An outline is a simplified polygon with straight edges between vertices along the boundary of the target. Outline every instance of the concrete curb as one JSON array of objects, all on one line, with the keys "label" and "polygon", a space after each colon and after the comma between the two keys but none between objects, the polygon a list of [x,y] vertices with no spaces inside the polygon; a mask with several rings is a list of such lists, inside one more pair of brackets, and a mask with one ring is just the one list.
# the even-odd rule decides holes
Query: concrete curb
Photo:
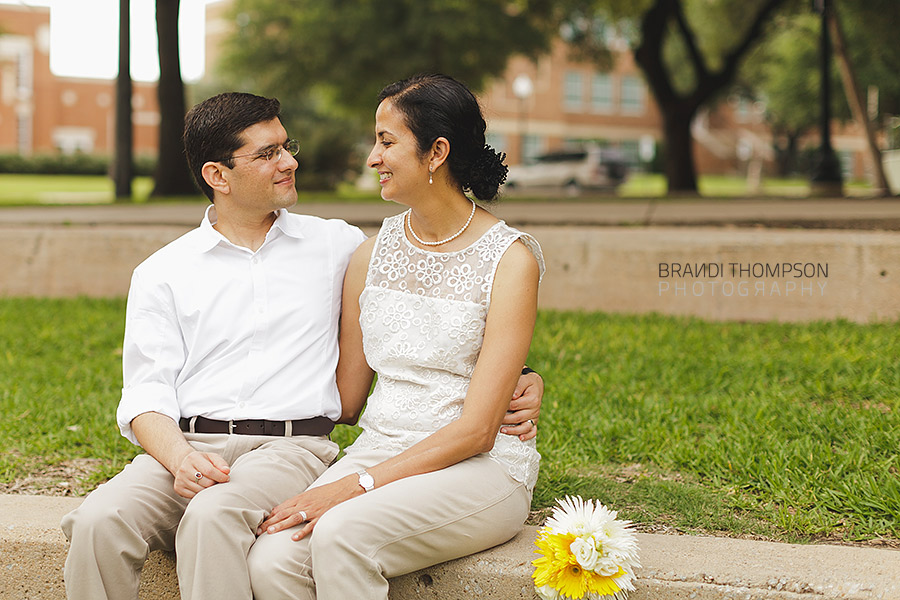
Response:
[{"label": "concrete curb", "polygon": [[[643,568],[638,572],[637,590],[628,597],[632,600],[900,600],[900,551],[883,549],[827,545],[800,545],[709,537],[638,534]],[[56,600],[65,598],[62,571],[67,544],[58,524],[63,515],[76,507],[82,499],[39,496],[0,495],[0,599]],[[531,579],[535,528],[530,526],[510,542],[491,550],[392,579],[390,600],[482,598],[492,600],[535,600]],[[141,599],[159,600],[178,599],[172,555],[154,552],[142,574]]]}]

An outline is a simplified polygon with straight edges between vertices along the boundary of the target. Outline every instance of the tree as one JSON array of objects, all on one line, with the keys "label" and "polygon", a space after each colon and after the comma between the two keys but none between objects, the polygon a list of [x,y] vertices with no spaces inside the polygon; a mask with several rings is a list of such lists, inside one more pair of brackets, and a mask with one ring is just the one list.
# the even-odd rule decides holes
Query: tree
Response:
[{"label": "tree", "polygon": [[129,0],[120,0],[119,7],[118,73],[116,83],[115,151],[114,172],[115,196],[117,201],[130,200],[132,195],[133,155],[132,106],[132,82],[130,74],[130,9]]},{"label": "tree", "polygon": [[318,90],[331,103],[365,112],[370,118],[378,91],[387,83],[421,72],[441,72],[462,80],[478,91],[489,77],[502,74],[512,53],[534,56],[546,50],[555,31],[555,3],[551,0],[397,0],[381,3],[364,0],[298,0],[291,2],[280,0],[237,0],[233,16],[238,29],[229,41],[226,64],[243,77],[246,84],[260,92],[281,97]]},{"label": "tree", "polygon": [[189,170],[183,148],[182,135],[184,125],[185,107],[185,94],[180,65],[178,33],[178,20],[180,0],[156,0],[156,16],[160,73],[158,85],[158,97],[160,113],[158,159],[154,179],[153,197],[180,195],[188,195],[196,193],[196,188]]},{"label": "tree", "polygon": [[[739,78],[739,86],[747,97],[763,100],[766,107],[766,117],[773,134],[778,173],[782,176],[791,175],[799,169],[798,155],[799,151],[798,140],[816,125],[819,112],[813,107],[818,96],[821,76],[818,69],[818,54],[819,20],[810,12],[801,15],[791,16],[783,15],[777,19],[775,31],[765,44],[757,48],[748,58]],[[838,95],[832,94],[832,114],[842,116],[846,113]]]},{"label": "tree", "polygon": [[[788,0],[646,0],[635,2],[620,0],[581,0],[572,4],[576,23],[586,23],[588,28],[595,28],[596,21],[625,22],[622,28],[633,44],[635,59],[641,69],[662,116],[665,151],[663,166],[670,193],[697,193],[691,124],[699,109],[715,99],[733,83],[742,60],[764,33],[766,25]],[[603,37],[594,35],[574,36],[581,54],[602,56]]]},{"label": "tree", "polygon": [[[794,14],[781,14],[766,44],[756,49],[742,70],[741,81],[748,93],[765,100],[767,116],[777,137],[788,142],[787,148],[775,148],[787,159],[794,158],[792,142],[815,124],[817,112],[809,107],[817,95],[820,76],[817,61],[817,40],[820,34],[820,20],[814,16],[808,5],[804,5]],[[863,3],[831,0],[840,16],[843,35],[832,37],[839,64],[843,62],[841,77],[845,82],[845,94],[833,93],[832,113],[837,119],[848,120],[851,116],[849,95],[853,93],[848,66],[854,67],[857,92],[877,90],[878,105],[862,111],[861,99],[851,100],[857,105],[853,110],[853,118],[862,124],[868,122],[877,129],[884,125],[880,121],[885,115],[900,113],[900,82],[895,75],[900,59],[900,46],[895,43],[894,23],[900,21],[900,4],[893,0],[869,0]],[[878,114],[865,114],[876,108]],[[839,81],[836,73],[831,80]]]},{"label": "tree", "polygon": [[220,71],[229,87],[277,97],[282,101],[282,117],[290,132],[301,140],[298,181],[303,189],[332,187],[361,163],[360,155],[353,155],[361,137],[370,132],[377,94],[386,84],[420,72],[440,72],[453,76],[479,91],[490,77],[502,74],[511,55],[518,53],[535,57],[547,49],[558,24],[555,0],[405,0],[377,3],[366,0],[293,0],[238,0],[231,11],[236,30],[227,42]]},{"label": "tree", "polygon": [[829,4],[826,9],[827,24],[833,41],[835,54],[837,58],[846,98],[855,120],[864,128],[866,135],[867,149],[874,172],[875,188],[883,195],[888,195],[889,188],[879,149],[877,143],[875,130],[868,117],[863,97],[858,84],[858,78],[852,60],[849,55],[846,39],[840,19],[835,8]]}]

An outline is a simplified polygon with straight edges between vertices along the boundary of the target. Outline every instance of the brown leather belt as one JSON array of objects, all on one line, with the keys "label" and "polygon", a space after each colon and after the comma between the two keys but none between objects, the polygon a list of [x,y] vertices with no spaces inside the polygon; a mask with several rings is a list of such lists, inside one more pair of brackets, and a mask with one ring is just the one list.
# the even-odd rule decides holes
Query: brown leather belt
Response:
[{"label": "brown leather belt", "polygon": [[308,419],[285,421],[252,420],[220,421],[199,416],[188,418],[181,418],[178,423],[182,432],[200,433],[275,436],[295,436],[299,435],[320,436],[328,435],[334,429],[334,423],[326,417],[316,417]]}]

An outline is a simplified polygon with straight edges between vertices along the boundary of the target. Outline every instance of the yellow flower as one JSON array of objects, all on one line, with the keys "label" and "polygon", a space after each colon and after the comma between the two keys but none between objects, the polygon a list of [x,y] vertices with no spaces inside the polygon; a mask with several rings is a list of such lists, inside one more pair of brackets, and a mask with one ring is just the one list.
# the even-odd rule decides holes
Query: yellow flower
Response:
[{"label": "yellow flower", "polygon": [[552,534],[549,528],[543,528],[536,541],[541,557],[534,560],[532,564],[536,567],[533,577],[537,586],[550,585],[559,590],[559,579],[563,570],[572,564],[577,564],[574,555],[570,552],[569,547],[576,536],[569,534]]},{"label": "yellow flower", "polygon": [[545,528],[540,533],[536,541],[541,557],[531,562],[536,567],[533,578],[537,587],[548,585],[557,590],[565,597],[576,599],[583,598],[588,592],[601,595],[613,596],[622,590],[613,580],[625,573],[621,568],[614,576],[604,576],[584,569],[579,565],[575,555],[569,548],[577,536],[570,534],[553,534],[549,528]]}]

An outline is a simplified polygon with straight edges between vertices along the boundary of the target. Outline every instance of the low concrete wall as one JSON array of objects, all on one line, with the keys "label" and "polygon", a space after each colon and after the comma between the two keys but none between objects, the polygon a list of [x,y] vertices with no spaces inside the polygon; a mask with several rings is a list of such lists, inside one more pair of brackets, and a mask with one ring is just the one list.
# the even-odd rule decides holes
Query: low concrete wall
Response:
[{"label": "low concrete wall", "polygon": [[[656,312],[675,315],[694,315],[713,320],[798,321],[841,318],[861,322],[900,318],[900,233],[835,230],[795,230],[665,227],[583,227],[535,226],[527,228],[542,243],[548,267],[539,297],[542,308],[633,313]],[[116,225],[35,226],[0,226],[0,296],[125,296],[132,269],[152,252],[191,228],[186,226]]]},{"label": "low concrete wall", "polygon": [[548,263],[547,274],[541,286],[541,306],[546,308],[594,310],[631,313],[657,312],[674,315],[692,315],[714,320],[799,321],[842,318],[859,322],[896,319],[900,314],[900,234],[889,232],[707,228],[584,228],[536,227],[531,229],[543,244]]},{"label": "low concrete wall", "polygon": [[[637,590],[628,596],[630,600],[844,600],[900,599],[900,551],[842,546],[808,546],[708,537],[637,534],[643,568],[638,571]],[[63,515],[77,507],[79,498],[0,495],[0,600],[63,600],[65,596],[62,570],[68,546],[58,524]],[[434,599],[536,600],[531,578],[536,527],[529,527],[510,542],[485,552],[391,579],[390,600]],[[141,581],[141,600],[178,600],[173,556],[155,551],[145,567]]]}]

